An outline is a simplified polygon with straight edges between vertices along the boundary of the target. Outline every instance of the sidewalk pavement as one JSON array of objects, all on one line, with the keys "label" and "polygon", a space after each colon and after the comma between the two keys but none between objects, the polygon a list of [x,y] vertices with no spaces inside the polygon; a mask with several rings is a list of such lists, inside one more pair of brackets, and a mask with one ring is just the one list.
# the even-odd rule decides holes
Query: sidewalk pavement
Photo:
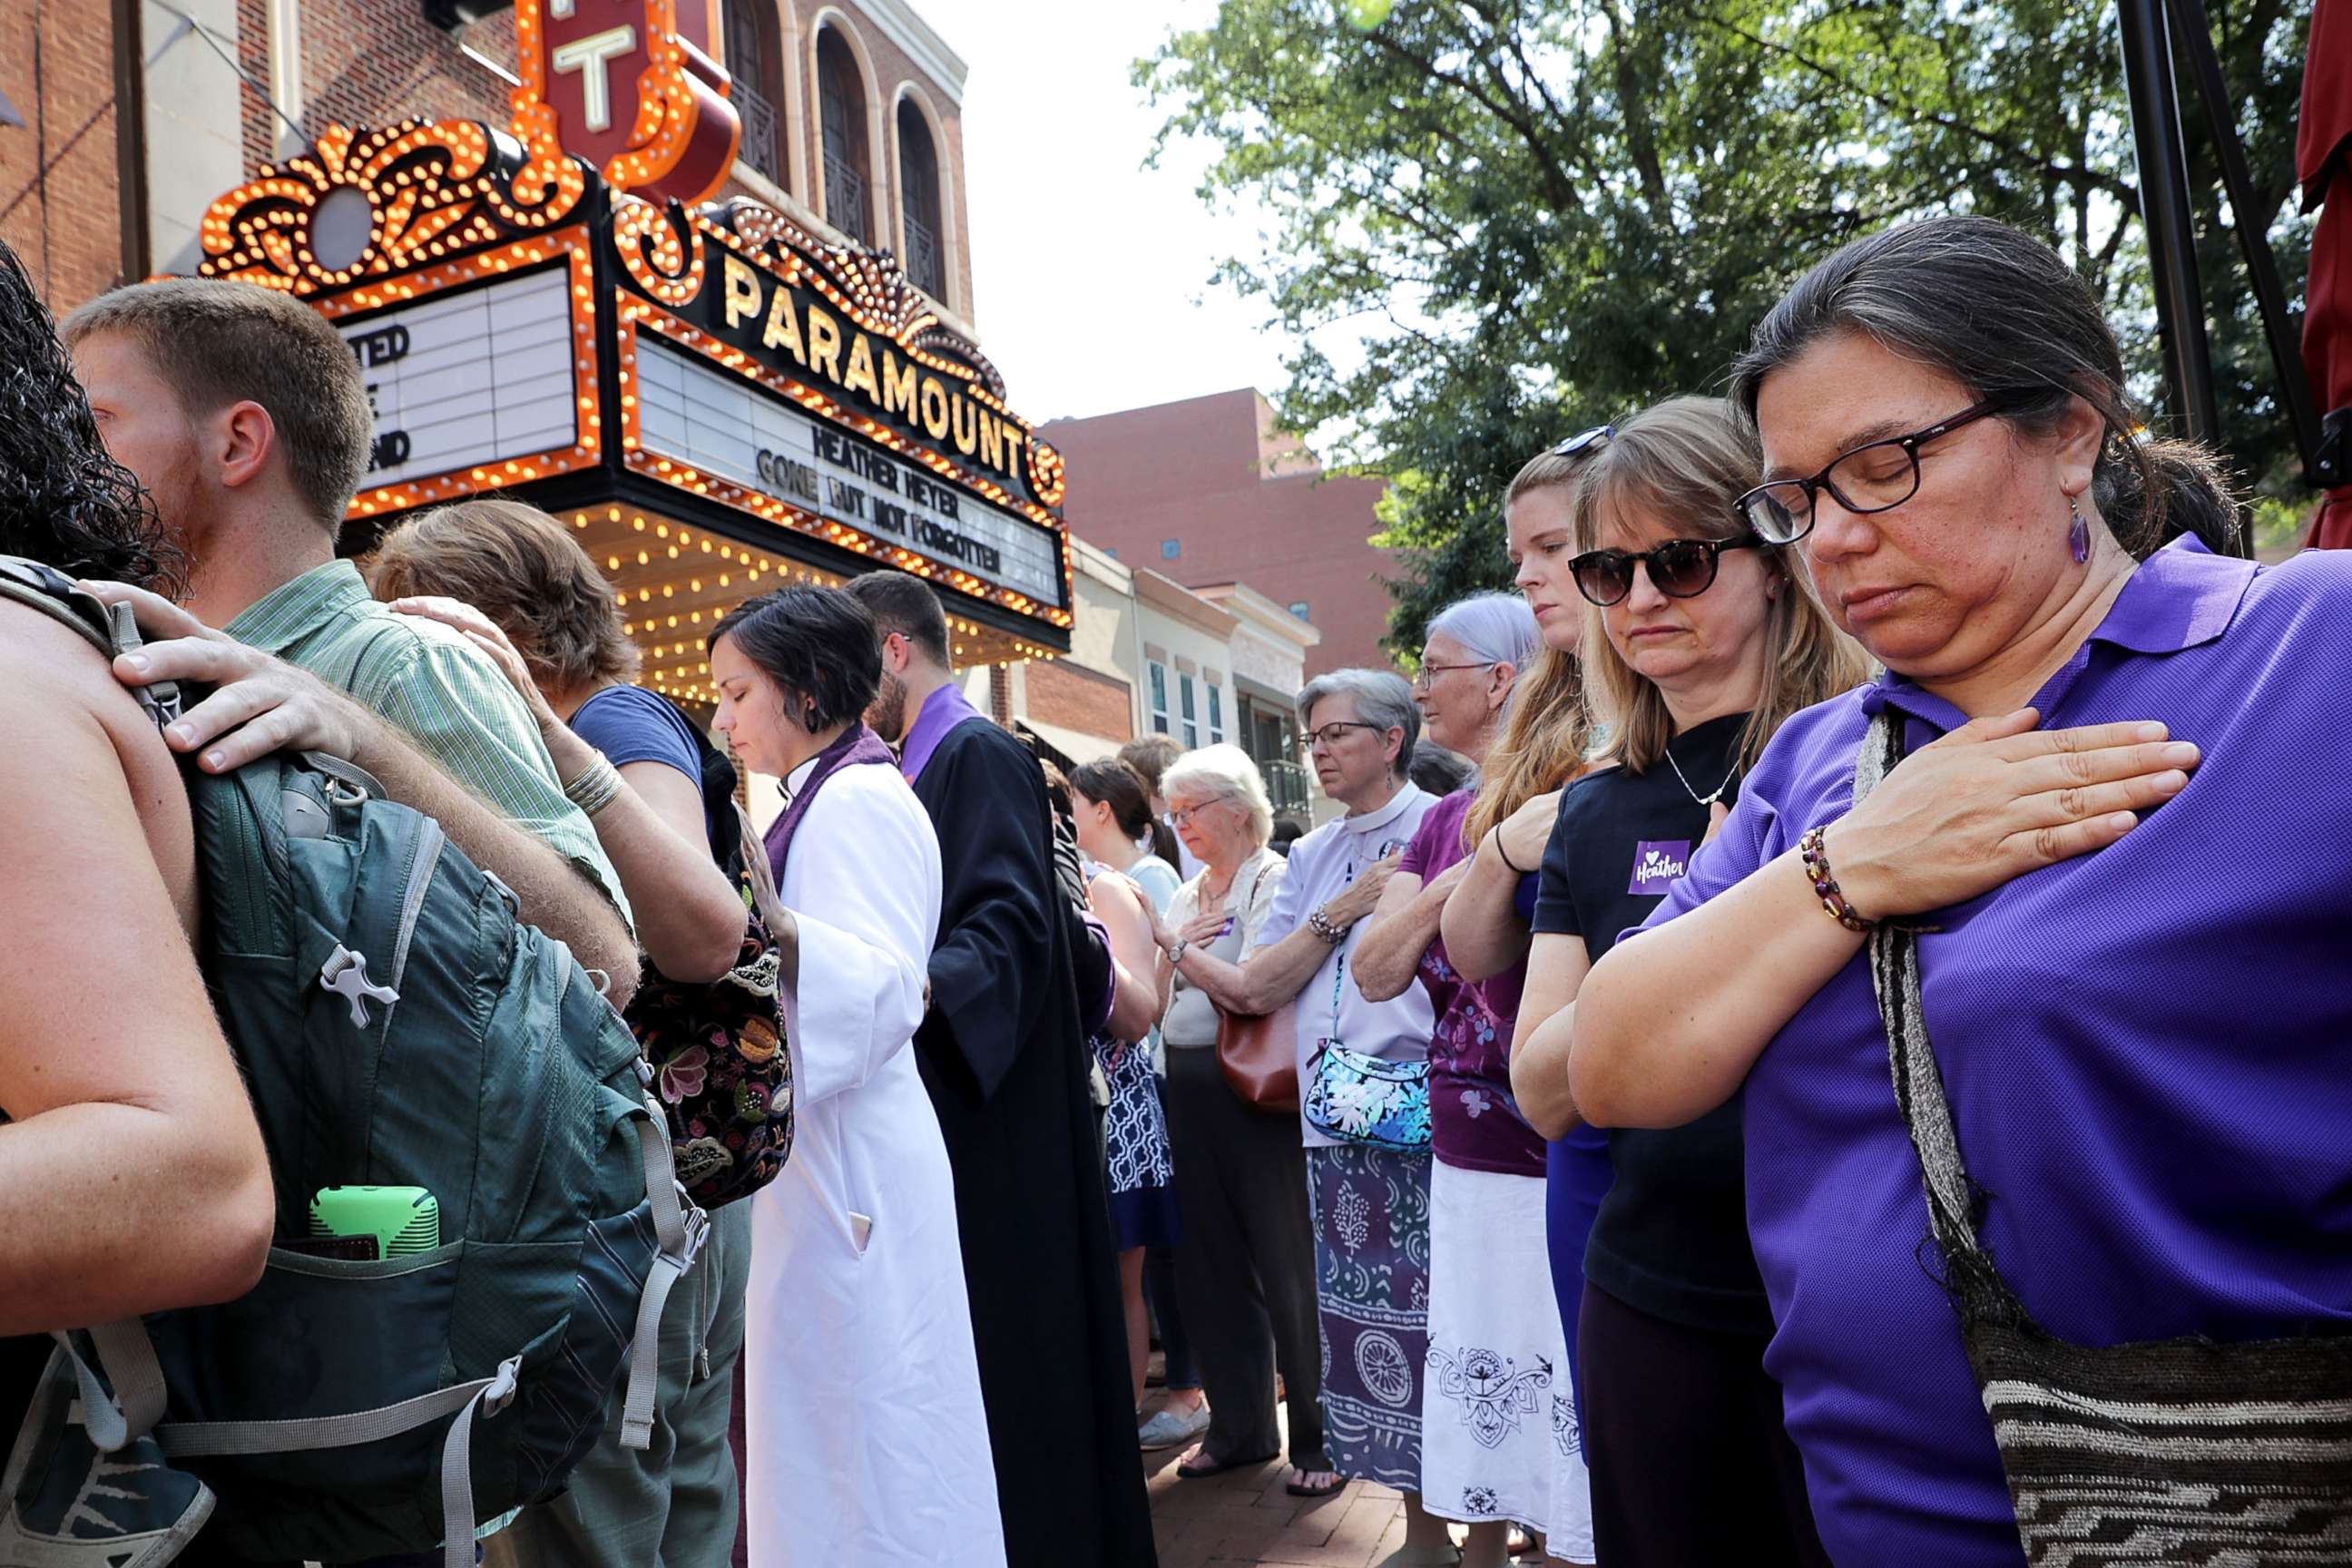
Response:
[{"label": "sidewalk pavement", "polygon": [[1160,1568],[1205,1568],[1244,1564],[1300,1565],[1304,1568],[1370,1568],[1403,1544],[1405,1524],[1401,1493],[1370,1482],[1351,1482],[1337,1493],[1313,1500],[1292,1497],[1284,1489],[1291,1471],[1282,1460],[1192,1480],[1178,1478],[1176,1464],[1186,1450],[1181,1447],[1144,1456]]},{"label": "sidewalk pavement", "polygon": [[[1318,1499],[1297,1499],[1284,1489],[1291,1469],[1282,1459],[1191,1480],[1178,1477],[1177,1466],[1190,1444],[1143,1455],[1160,1568],[1223,1568],[1244,1564],[1297,1565],[1300,1568],[1370,1568],[1403,1545],[1405,1523],[1401,1492],[1374,1483],[1351,1481],[1339,1491]],[[1163,1394],[1156,1386],[1145,1403],[1146,1412],[1158,1408]]]}]

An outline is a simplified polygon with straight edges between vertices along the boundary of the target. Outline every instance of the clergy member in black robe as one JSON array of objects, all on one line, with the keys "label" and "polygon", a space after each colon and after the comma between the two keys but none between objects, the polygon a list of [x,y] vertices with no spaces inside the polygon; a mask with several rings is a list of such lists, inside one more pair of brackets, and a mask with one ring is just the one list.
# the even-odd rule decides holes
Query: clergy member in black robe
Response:
[{"label": "clergy member in black robe", "polygon": [[1156,1561],[1131,1403],[1126,1340],[1081,1018],[1081,964],[1100,976],[1081,921],[1056,882],[1051,812],[1038,764],[1013,737],[973,710],[950,675],[944,617],[929,586],[903,574],[881,571],[853,579],[848,588],[873,612],[884,640],[885,687],[868,718],[881,735],[903,743],[902,768],[936,827],[944,871],[940,931],[929,967],[933,1003],[914,1044],[954,1169],[957,1214],[1010,1568],[1150,1568]]}]

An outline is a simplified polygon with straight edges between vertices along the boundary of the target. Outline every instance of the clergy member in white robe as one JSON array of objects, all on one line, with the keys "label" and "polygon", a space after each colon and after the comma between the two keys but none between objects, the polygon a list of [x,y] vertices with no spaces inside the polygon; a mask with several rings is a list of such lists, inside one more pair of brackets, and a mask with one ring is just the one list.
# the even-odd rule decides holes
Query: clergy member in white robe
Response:
[{"label": "clergy member in white robe", "polygon": [[753,601],[724,622],[711,649],[721,728],[748,763],[784,776],[787,806],[766,837],[781,902],[797,931],[797,963],[779,984],[795,1095],[795,1142],[781,1174],[753,1198],[753,1242],[745,1342],[747,1526],[752,1568],[1003,1568],[1005,1554],[945,1146],[909,1044],[925,1011],[926,969],[941,908],[940,856],[931,824],[881,742],[857,721],[878,674],[869,621],[863,629],[867,662],[854,659],[856,624],[833,625],[855,602],[831,589],[791,589]]}]

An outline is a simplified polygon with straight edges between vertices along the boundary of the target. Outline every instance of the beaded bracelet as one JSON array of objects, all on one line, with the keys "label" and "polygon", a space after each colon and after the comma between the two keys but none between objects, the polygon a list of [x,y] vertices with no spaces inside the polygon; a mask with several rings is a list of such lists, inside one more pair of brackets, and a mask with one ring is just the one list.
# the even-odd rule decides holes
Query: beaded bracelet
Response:
[{"label": "beaded bracelet", "polygon": [[617,798],[624,786],[624,781],[610,761],[599,753],[591,764],[562,786],[565,796],[586,816],[593,818]]},{"label": "beaded bracelet", "polygon": [[1347,930],[1333,923],[1319,907],[1309,913],[1307,923],[1310,931],[1318,938],[1328,945],[1336,946],[1345,940]]},{"label": "beaded bracelet", "polygon": [[1813,889],[1825,910],[1849,931],[1866,932],[1876,923],[1858,915],[1845,899],[1830,868],[1824,847],[1826,826],[1816,826],[1801,837],[1798,848]]}]

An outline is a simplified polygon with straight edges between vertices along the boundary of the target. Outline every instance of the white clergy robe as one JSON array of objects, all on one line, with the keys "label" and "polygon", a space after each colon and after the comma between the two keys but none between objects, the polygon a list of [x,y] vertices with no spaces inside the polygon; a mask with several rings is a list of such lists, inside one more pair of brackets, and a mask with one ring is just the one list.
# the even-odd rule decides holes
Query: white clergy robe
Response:
[{"label": "white clergy robe", "polygon": [[[782,994],[795,1096],[796,1140],[779,1178],[753,1197],[753,1241],[746,1332],[747,1522],[752,1568],[1003,1567],[1005,1553],[945,1144],[909,1045],[925,1011],[926,969],[941,908],[940,853],[929,818],[895,767],[844,765],[822,782],[791,842],[778,893],[799,924],[798,983]],[[814,763],[787,781],[796,792]]]}]

